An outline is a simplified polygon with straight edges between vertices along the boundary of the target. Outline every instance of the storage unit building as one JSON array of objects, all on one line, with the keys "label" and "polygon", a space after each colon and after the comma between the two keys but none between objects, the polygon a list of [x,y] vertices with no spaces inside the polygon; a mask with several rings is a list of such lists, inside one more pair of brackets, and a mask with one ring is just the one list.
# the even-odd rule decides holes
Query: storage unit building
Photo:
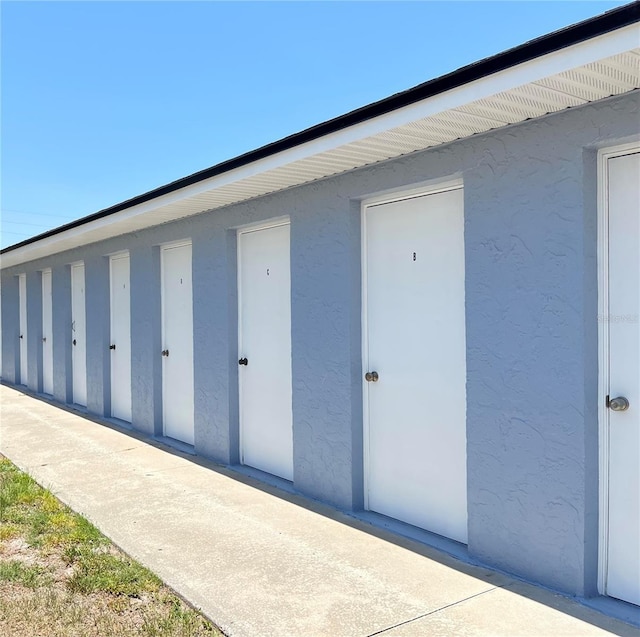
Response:
[{"label": "storage unit building", "polygon": [[219,463],[247,466],[289,482],[296,491],[349,511],[370,511],[369,518],[404,532],[423,528],[425,541],[443,538],[472,558],[576,596],[607,596],[640,605],[640,344],[640,28],[640,7],[635,3],[529,43],[4,250],[2,254],[2,374],[4,382],[23,385],[99,416],[130,422],[134,430],[171,440]]}]

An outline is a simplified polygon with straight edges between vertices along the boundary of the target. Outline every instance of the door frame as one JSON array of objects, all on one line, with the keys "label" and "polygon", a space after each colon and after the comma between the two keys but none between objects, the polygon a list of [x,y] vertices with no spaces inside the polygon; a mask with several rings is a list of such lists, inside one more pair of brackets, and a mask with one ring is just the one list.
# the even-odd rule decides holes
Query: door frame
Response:
[{"label": "door frame", "polygon": [[640,151],[640,144],[636,142],[608,147],[598,151],[597,160],[597,238],[598,302],[598,412],[599,480],[598,578],[597,587],[600,594],[607,595],[606,587],[608,570],[609,510],[609,451],[610,413],[606,403],[606,398],[609,388],[609,323],[607,319],[609,312],[609,258],[608,159],[633,154]]},{"label": "door frame", "polygon": [[368,262],[367,245],[367,211],[371,208],[390,203],[419,198],[455,190],[463,189],[463,179],[459,178],[433,185],[407,189],[384,195],[375,196],[365,199],[361,203],[361,355],[362,365],[361,374],[363,410],[363,501],[365,510],[369,510],[370,452],[370,438],[369,383],[364,380],[364,373],[369,367],[368,316],[368,290],[369,280],[367,266]]},{"label": "door frame", "polygon": [[[242,248],[241,235],[248,234],[281,226],[292,225],[289,216],[282,216],[268,221],[247,225],[236,229],[236,266],[237,306],[238,356],[242,354],[243,343],[242,324],[243,315],[242,308]],[[241,464],[244,465],[243,403],[244,394],[242,378],[239,367],[237,365],[238,393],[238,456]]]},{"label": "door frame", "polygon": [[[160,250],[160,293],[161,309],[160,326],[161,348],[164,349],[165,345],[165,266],[164,254],[166,250],[189,246],[192,248],[191,258],[192,296],[193,294],[193,243],[190,238],[164,243],[159,246]],[[166,436],[166,375],[164,370],[164,366],[161,360],[162,394],[162,436]],[[192,324],[192,339],[193,337],[193,322]],[[195,432],[195,419],[194,421],[194,434]],[[192,365],[195,363],[192,358]]]}]

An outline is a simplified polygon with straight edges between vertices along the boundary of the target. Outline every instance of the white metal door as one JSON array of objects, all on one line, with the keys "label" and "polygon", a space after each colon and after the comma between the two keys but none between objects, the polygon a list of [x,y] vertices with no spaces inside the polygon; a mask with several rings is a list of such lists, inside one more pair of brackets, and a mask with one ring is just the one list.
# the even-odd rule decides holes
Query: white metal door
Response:
[{"label": "white metal door", "polygon": [[189,444],[194,443],[193,326],[192,281],[192,244],[166,245],[162,250],[162,305],[163,377],[163,413],[164,435]]},{"label": "white metal door", "polygon": [[364,372],[378,374],[364,383],[366,505],[370,509],[464,543],[467,539],[466,434],[466,371],[463,214],[463,190],[459,188],[443,192],[365,207]]},{"label": "white metal door", "polygon": [[20,370],[20,383],[26,385],[28,381],[27,334],[27,299],[26,274],[19,274],[19,281],[19,348]]},{"label": "white metal door", "polygon": [[43,393],[48,394],[53,394],[53,361],[52,338],[52,274],[51,270],[44,270],[42,273],[42,353],[43,375]]},{"label": "white metal door", "polygon": [[239,233],[239,353],[241,458],[243,463],[289,480],[293,480],[292,399],[291,376],[290,224],[276,226]]},{"label": "white metal door", "polygon": [[[608,255],[609,277],[609,310],[608,317],[609,359],[609,375],[608,392],[610,401],[606,416],[608,420],[608,527],[606,589],[608,595],[640,605],[640,323],[640,152],[607,159],[608,181],[609,245]],[[628,400],[629,406],[624,412],[616,409],[625,406],[624,402],[616,401],[620,396]]]},{"label": "white metal door", "polygon": [[110,257],[110,324],[111,402],[111,416],[127,422],[131,422],[131,352],[130,329],[130,259],[128,254],[121,254]]},{"label": "white metal door", "polygon": [[86,317],[85,294],[85,270],[83,262],[71,265],[72,299],[72,369],[73,391],[73,403],[86,406],[87,397],[86,378]]}]

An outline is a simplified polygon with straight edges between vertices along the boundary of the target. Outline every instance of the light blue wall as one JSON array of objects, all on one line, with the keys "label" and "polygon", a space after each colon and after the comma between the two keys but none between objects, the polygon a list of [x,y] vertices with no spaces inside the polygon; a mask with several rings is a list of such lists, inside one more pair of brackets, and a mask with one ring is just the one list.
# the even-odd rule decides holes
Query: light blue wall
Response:
[{"label": "light blue wall", "polygon": [[110,295],[109,272],[109,261],[107,256],[93,256],[85,260],[85,290],[86,324],[87,384],[87,408],[90,412],[102,415],[110,415],[110,355],[109,344],[110,324],[109,301]]},{"label": "light blue wall", "polygon": [[71,282],[70,267],[63,259],[52,260],[52,325],[53,385],[53,395],[56,400],[65,403],[72,403],[72,355]]},{"label": "light blue wall", "polygon": [[162,386],[161,367],[158,357],[161,347],[161,334],[160,317],[161,307],[159,283],[160,279],[160,262],[159,249],[151,242],[147,245],[140,245],[140,240],[126,245],[130,251],[131,327],[132,409],[132,421],[135,428],[150,435],[161,433],[161,390]]},{"label": "light blue wall", "polygon": [[42,390],[42,293],[41,273],[37,271],[29,271],[26,278],[27,294],[27,365],[28,371],[27,386],[31,391],[38,392]]},{"label": "light blue wall", "polygon": [[8,382],[15,381],[17,283],[14,275],[53,267],[55,397],[64,402],[70,400],[70,263],[83,258],[87,267],[88,407],[100,416],[109,414],[108,299],[108,254],[125,249],[131,253],[133,427],[150,435],[161,434],[160,243],[187,238],[193,239],[195,410],[195,452],[224,463],[238,463],[237,311],[235,227],[288,215],[291,221],[292,350],[295,489],[349,511],[363,507],[361,355],[360,200],[376,194],[459,177],[464,178],[465,208],[469,552],[474,558],[572,594],[592,594],[596,586],[598,521],[596,195],[596,148],[628,140],[638,129],[638,94],[630,94],[495,131],[241,204],[87,246],[2,272],[3,373]]},{"label": "light blue wall", "polygon": [[200,233],[193,238],[193,258],[194,338],[197,345],[194,349],[194,363],[198,373],[194,376],[195,445],[199,452],[226,464],[234,464],[239,462],[237,352],[236,240],[236,233],[227,229]]}]

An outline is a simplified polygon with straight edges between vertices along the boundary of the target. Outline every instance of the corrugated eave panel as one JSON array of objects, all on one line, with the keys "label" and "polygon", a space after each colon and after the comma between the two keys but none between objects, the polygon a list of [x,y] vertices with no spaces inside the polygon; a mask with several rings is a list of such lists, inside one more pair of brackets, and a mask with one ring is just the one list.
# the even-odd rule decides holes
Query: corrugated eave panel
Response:
[{"label": "corrugated eave panel", "polygon": [[[640,88],[640,47],[632,50],[471,102],[323,152],[163,205],[143,214],[122,219],[114,219],[96,228],[87,228],[82,234],[82,243],[87,244],[256,198],[446,143],[631,91]],[[53,251],[45,246],[39,251],[35,243],[30,250],[30,260],[78,246],[78,235],[58,240]]]},{"label": "corrugated eave panel", "polygon": [[635,90],[640,88],[640,48],[620,55],[497,94],[491,97],[476,101],[459,108],[446,111],[287,165],[221,187],[197,200],[203,212],[310,182],[484,132]]}]

